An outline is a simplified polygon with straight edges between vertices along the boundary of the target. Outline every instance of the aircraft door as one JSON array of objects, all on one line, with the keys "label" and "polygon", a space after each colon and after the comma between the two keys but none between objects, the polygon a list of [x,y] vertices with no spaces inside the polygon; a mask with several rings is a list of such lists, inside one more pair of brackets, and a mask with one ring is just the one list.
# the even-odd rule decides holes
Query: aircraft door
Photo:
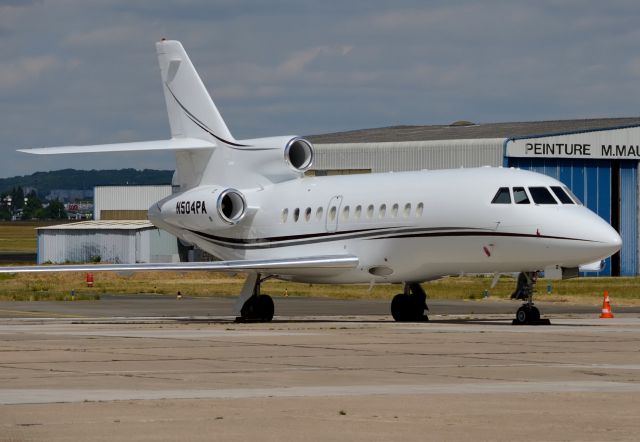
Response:
[{"label": "aircraft door", "polygon": [[337,231],[338,227],[338,223],[341,204],[343,199],[342,195],[338,195],[331,198],[327,207],[326,214],[326,228],[327,232],[332,233]]}]

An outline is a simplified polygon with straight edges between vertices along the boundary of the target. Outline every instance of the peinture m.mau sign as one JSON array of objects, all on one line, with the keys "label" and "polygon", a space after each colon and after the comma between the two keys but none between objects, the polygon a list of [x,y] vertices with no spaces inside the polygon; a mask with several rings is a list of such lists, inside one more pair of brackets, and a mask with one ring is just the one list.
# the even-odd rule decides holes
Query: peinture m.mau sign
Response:
[{"label": "peinture m.mau sign", "polygon": [[509,139],[505,140],[505,154],[509,157],[552,158],[613,159],[627,159],[640,160],[640,127],[630,127],[565,134]]}]

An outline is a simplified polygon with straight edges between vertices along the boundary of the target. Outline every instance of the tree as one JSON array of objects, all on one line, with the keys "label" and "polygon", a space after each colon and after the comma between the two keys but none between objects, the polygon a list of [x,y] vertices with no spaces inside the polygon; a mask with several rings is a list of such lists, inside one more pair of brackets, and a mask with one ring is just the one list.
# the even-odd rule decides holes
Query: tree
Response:
[{"label": "tree", "polygon": [[11,193],[12,201],[12,210],[16,211],[14,210],[20,209],[24,207],[24,192],[21,186],[18,186],[13,188]]},{"label": "tree", "polygon": [[27,201],[24,207],[23,212],[23,219],[30,219],[37,218],[39,214],[39,210],[42,209],[42,203],[33,190],[27,197]]},{"label": "tree", "polygon": [[46,219],[67,219],[67,214],[64,207],[64,204],[57,199],[50,202],[48,207],[44,210]]},{"label": "tree", "polygon": [[3,207],[1,208],[0,209],[0,220],[6,221],[10,221],[12,217],[12,215],[10,211],[7,207]]}]

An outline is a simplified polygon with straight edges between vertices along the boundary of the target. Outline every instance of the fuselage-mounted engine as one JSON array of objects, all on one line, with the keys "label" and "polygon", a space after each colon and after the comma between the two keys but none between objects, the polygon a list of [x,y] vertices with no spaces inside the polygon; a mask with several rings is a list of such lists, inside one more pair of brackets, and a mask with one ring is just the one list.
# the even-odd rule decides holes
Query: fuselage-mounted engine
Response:
[{"label": "fuselage-mounted engine", "polygon": [[[208,231],[228,228],[240,223],[246,214],[247,203],[244,195],[236,189],[217,186],[202,186],[186,192],[174,195],[159,202],[156,207],[163,222],[176,227],[189,230],[203,230]],[[154,215],[150,209],[150,218]]]},{"label": "fuselage-mounted engine", "polygon": [[300,137],[290,139],[286,145],[284,151],[285,162],[293,169],[297,172],[304,172],[310,168],[313,162],[314,154],[313,148],[310,142]]},{"label": "fuselage-mounted engine", "polygon": [[245,140],[241,140],[242,146],[237,148],[222,147],[215,152],[208,167],[200,183],[207,182],[225,183],[230,186],[242,189],[282,182],[302,177],[307,170],[312,166],[314,158],[314,148],[308,140],[295,136],[287,136]]}]

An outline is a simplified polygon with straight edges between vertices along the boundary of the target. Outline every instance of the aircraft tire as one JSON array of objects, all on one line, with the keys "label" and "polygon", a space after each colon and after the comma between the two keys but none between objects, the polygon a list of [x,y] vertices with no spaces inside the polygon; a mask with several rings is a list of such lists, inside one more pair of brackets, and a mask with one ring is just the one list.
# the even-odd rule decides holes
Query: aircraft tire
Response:
[{"label": "aircraft tire", "polygon": [[424,308],[419,301],[417,301],[411,296],[402,293],[397,295],[392,299],[391,308],[391,314],[395,321],[400,322],[418,321],[423,319]]},{"label": "aircraft tire", "polygon": [[538,308],[534,306],[532,306],[530,310],[530,319],[528,319],[532,322],[539,321],[540,319],[540,312]]},{"label": "aircraft tire", "polygon": [[410,304],[410,300],[408,295],[404,294],[398,294],[392,299],[391,306],[391,313],[394,320],[398,322],[403,322],[409,320],[407,313],[409,310]]},{"label": "aircraft tire", "polygon": [[536,307],[531,308],[527,305],[523,305],[517,310],[515,319],[516,323],[522,325],[530,323],[535,317],[535,313],[533,309],[537,312],[539,320],[539,311]]},{"label": "aircraft tire", "polygon": [[269,322],[273,319],[274,313],[274,306],[273,299],[268,295],[260,295],[256,296],[253,296],[246,301],[241,311],[242,320],[254,322]]},{"label": "aircraft tire", "polygon": [[260,320],[265,322],[269,322],[273,319],[274,313],[274,303],[272,298],[268,295],[259,295],[257,298],[257,313]]}]

